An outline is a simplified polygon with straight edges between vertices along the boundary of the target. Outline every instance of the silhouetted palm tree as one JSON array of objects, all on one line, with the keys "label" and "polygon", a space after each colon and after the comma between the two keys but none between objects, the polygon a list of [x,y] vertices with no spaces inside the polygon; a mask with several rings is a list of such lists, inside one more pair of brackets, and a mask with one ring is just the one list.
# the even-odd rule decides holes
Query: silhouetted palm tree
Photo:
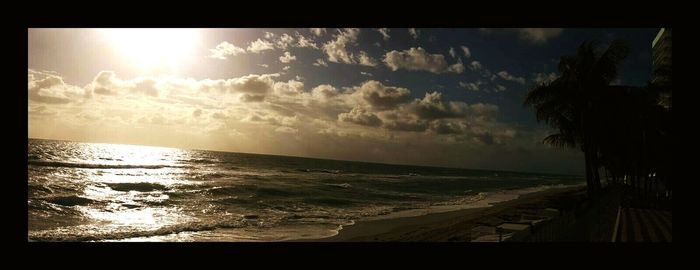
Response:
[{"label": "silhouetted palm tree", "polygon": [[623,41],[617,40],[611,43],[606,50],[599,52],[596,42],[584,42],[578,49],[576,55],[562,57],[558,67],[560,76],[551,82],[545,82],[534,87],[528,94],[525,101],[525,105],[532,106],[536,112],[536,118],[559,130],[559,133],[546,137],[543,142],[557,146],[572,147],[579,147],[584,153],[588,191],[590,195],[595,195],[601,186],[598,172],[599,164],[598,158],[600,138],[606,136],[605,131],[601,127],[601,120],[609,116],[597,108],[606,102],[604,99],[612,81],[617,77],[617,66],[628,54],[629,48]]}]

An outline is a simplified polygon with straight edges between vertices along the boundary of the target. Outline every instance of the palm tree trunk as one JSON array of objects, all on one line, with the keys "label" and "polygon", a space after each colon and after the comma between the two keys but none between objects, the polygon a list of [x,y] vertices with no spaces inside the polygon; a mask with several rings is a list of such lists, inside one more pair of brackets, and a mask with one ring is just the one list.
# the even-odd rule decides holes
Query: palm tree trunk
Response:
[{"label": "palm tree trunk", "polygon": [[587,192],[589,196],[589,197],[593,195],[592,188],[592,183],[591,179],[592,177],[592,173],[590,169],[590,158],[589,151],[586,150],[588,149],[584,147],[584,154],[586,174]]}]

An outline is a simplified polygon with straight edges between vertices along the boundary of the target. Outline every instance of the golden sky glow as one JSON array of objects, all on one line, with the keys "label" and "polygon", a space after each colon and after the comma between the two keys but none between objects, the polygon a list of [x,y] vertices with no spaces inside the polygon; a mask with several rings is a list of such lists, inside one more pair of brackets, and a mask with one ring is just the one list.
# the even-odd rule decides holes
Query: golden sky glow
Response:
[{"label": "golden sky glow", "polygon": [[117,53],[116,61],[125,61],[131,65],[140,72],[148,74],[175,71],[185,65],[191,64],[193,55],[200,46],[200,30],[196,29],[122,29],[99,29],[97,30],[103,38],[107,39],[107,41]]}]

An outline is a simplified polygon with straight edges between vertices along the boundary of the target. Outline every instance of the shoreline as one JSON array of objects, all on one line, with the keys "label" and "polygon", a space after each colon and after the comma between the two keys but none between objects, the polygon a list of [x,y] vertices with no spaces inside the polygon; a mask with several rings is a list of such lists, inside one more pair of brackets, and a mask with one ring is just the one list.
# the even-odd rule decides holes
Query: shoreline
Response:
[{"label": "shoreline", "polygon": [[474,208],[460,209],[451,211],[432,213],[416,216],[402,216],[390,218],[372,219],[355,221],[353,225],[345,226],[334,236],[324,238],[291,240],[291,242],[361,242],[384,241],[427,241],[432,242],[455,241],[471,241],[471,228],[480,224],[498,225],[497,223],[504,221],[503,216],[518,214],[534,209],[543,209],[551,206],[554,201],[567,195],[581,192],[586,187],[574,186],[570,187],[551,188],[521,195],[515,199],[493,203],[489,206]]}]

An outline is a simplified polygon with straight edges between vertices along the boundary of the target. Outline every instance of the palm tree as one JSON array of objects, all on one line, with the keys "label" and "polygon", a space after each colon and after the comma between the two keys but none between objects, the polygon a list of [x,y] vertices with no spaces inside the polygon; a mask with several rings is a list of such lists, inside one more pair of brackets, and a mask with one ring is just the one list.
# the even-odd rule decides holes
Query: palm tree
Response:
[{"label": "palm tree", "polygon": [[605,102],[604,97],[612,82],[617,76],[617,66],[628,54],[629,48],[623,41],[615,40],[606,49],[600,53],[596,42],[584,42],[578,49],[576,55],[562,57],[558,67],[560,75],[557,79],[537,85],[528,93],[524,105],[535,108],[537,121],[546,123],[559,130],[559,133],[551,135],[545,138],[543,142],[557,146],[574,148],[578,147],[584,152],[587,184],[589,195],[594,196],[601,187],[598,171],[599,166],[598,155],[600,147],[598,139],[606,136],[600,126],[601,120],[609,116],[597,108]]}]

